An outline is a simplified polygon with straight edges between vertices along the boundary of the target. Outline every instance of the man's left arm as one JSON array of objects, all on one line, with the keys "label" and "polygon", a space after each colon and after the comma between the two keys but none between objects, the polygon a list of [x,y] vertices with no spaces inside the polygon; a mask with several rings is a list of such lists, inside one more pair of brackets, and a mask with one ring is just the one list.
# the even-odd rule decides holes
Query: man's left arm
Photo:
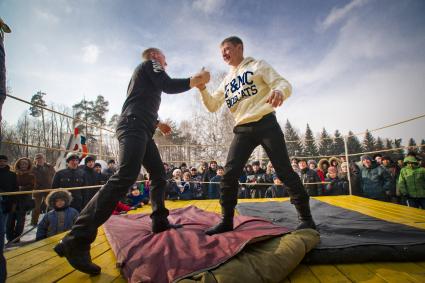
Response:
[{"label": "man's left arm", "polygon": [[287,99],[292,93],[292,87],[289,82],[276,72],[269,64],[264,61],[260,61],[259,69],[261,70],[261,74],[264,81],[271,89],[271,93],[269,98],[267,102],[273,105],[273,107],[277,107],[282,105],[283,101]]}]

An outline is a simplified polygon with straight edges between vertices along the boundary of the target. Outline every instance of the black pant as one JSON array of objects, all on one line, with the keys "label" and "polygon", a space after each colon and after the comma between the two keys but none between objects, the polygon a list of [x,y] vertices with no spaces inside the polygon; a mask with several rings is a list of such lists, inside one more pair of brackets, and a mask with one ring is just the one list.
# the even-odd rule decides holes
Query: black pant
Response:
[{"label": "black pant", "polygon": [[18,237],[23,233],[25,224],[26,212],[24,211],[16,211],[8,214],[6,225],[6,237],[8,241],[11,241]]},{"label": "black pant", "polygon": [[117,132],[119,143],[119,169],[97,193],[89,202],[82,211],[71,231],[65,238],[71,246],[84,249],[89,249],[91,243],[95,240],[97,233],[97,228],[105,222],[111,215],[118,201],[128,193],[130,187],[135,183],[141,168],[142,164],[150,174],[151,182],[150,194],[152,207],[152,212],[151,217],[153,221],[157,220],[160,221],[168,216],[168,211],[164,204],[165,196],[166,176],[164,168],[157,146],[152,138],[153,134],[143,128],[139,121],[135,117],[131,116],[129,117],[122,117],[118,125]]},{"label": "black pant", "polygon": [[309,198],[303,186],[299,177],[292,169],[288,155],[283,133],[278,123],[274,114],[268,114],[259,121],[234,127],[234,137],[230,147],[225,167],[225,172],[220,185],[221,193],[220,203],[225,211],[230,213],[235,207],[237,203],[238,185],[238,180],[242,173],[245,165],[254,149],[259,145],[263,147],[271,161],[278,177],[288,188],[288,191],[292,204],[299,205],[307,203]]}]

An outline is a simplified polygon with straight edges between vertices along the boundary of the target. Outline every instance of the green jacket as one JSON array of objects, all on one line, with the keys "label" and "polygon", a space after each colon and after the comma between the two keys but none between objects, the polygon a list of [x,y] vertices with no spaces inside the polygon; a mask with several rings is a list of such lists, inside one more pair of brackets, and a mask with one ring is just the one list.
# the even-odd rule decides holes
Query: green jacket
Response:
[{"label": "green jacket", "polygon": [[416,166],[412,167],[406,166],[401,169],[400,175],[398,181],[398,187],[401,195],[404,195],[413,198],[425,198],[425,168]]}]

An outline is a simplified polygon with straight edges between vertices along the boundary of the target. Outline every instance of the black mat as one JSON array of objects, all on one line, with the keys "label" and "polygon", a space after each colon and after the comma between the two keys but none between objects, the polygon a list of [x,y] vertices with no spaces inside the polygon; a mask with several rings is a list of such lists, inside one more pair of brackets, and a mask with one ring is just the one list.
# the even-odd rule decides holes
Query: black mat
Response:
[{"label": "black mat", "polygon": [[[401,224],[392,223],[339,207],[333,206],[311,198],[310,202],[312,213],[321,236],[321,243],[305,257],[304,262],[309,263],[342,263],[376,261],[414,261],[425,260],[425,230],[419,229]],[[298,222],[296,211],[293,205],[287,201],[283,202],[239,203],[237,209],[240,214],[270,219],[275,224],[294,229]]]}]

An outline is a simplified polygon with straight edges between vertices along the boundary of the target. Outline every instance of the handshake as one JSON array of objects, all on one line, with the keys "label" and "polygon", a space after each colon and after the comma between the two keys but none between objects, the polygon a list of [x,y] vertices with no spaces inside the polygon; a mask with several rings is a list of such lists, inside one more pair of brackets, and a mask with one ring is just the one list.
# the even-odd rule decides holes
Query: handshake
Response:
[{"label": "handshake", "polygon": [[196,87],[202,90],[203,89],[205,88],[205,84],[207,84],[210,80],[210,75],[209,71],[205,70],[205,68],[202,68],[201,71],[196,74],[190,78],[190,86],[191,88]]}]

